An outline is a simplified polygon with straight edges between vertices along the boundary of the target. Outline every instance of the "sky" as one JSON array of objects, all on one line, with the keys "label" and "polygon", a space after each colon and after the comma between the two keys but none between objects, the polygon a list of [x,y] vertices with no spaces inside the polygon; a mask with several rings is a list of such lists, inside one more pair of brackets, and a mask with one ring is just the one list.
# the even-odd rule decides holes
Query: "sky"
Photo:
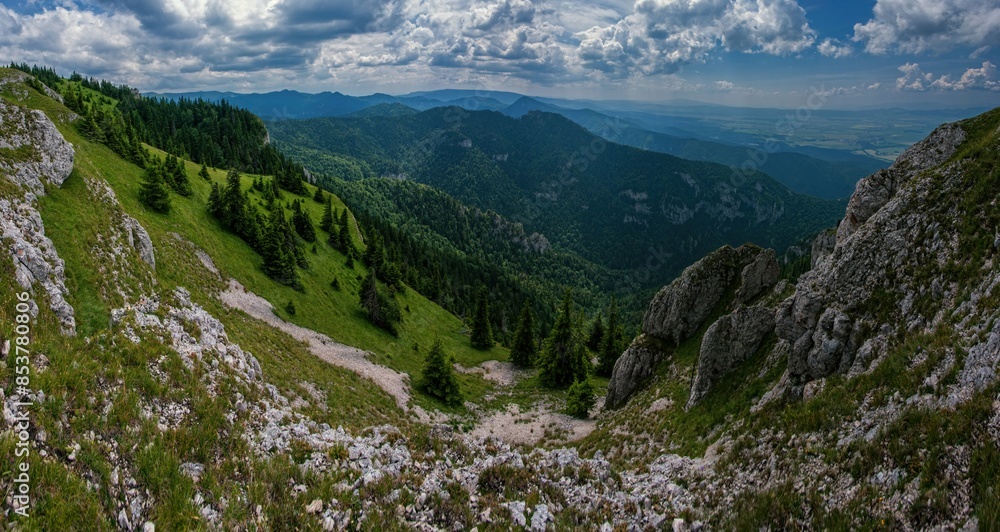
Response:
[{"label": "sky", "polygon": [[47,65],[66,76],[72,71],[149,91],[172,92],[202,90],[257,92],[290,89],[306,92],[338,91],[354,95],[454,88],[513,91],[537,96],[652,101],[691,99],[720,104],[795,108],[818,92],[831,109],[907,105],[948,108],[1000,106],[1000,3],[995,0],[484,0],[269,0],[263,3],[232,0],[0,0],[0,61]]}]

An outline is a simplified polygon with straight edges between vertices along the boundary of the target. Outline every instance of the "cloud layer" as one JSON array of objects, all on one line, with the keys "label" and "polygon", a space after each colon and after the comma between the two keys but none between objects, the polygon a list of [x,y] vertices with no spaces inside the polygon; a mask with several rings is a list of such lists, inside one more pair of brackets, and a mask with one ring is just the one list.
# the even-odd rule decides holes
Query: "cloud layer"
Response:
[{"label": "cloud layer", "polygon": [[687,63],[706,61],[716,51],[784,55],[801,52],[814,44],[816,34],[796,0],[639,0],[631,5],[611,0],[574,9],[571,1],[549,4],[540,0],[355,0],[332,2],[320,0],[277,0],[265,4],[225,0],[188,0],[160,1],[92,0],[78,3],[68,2],[32,13],[20,13],[0,5],[0,51],[11,57],[85,70],[94,75],[128,74],[132,83],[151,83],[173,72],[204,84],[217,80],[239,81],[260,72],[296,77],[305,74],[317,79],[334,78],[387,66],[407,66],[424,73],[454,68],[456,76],[503,75],[538,83],[574,80],[615,79],[674,72]]}]

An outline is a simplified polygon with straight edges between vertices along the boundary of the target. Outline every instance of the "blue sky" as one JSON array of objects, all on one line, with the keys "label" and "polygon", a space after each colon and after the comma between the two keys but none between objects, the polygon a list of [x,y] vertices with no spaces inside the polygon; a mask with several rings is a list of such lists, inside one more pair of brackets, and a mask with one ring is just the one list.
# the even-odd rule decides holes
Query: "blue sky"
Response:
[{"label": "blue sky", "polygon": [[259,92],[289,88],[309,92],[334,90],[357,95],[375,92],[402,93],[440,88],[504,89],[534,95],[658,101],[679,98],[738,105],[796,107],[812,92],[824,92],[829,108],[920,104],[945,108],[1000,105],[1000,5],[994,0],[601,0],[592,3],[576,0],[271,0],[262,3],[231,0],[23,0],[0,4],[0,60],[46,64],[65,74],[74,71],[155,91],[212,90]]}]

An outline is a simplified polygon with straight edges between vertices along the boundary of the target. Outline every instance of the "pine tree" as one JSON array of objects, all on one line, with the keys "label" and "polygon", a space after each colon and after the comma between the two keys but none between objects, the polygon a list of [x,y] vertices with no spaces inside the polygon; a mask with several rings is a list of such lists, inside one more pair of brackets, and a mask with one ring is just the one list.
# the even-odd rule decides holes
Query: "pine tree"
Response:
[{"label": "pine tree", "polygon": [[589,380],[585,378],[584,380],[575,380],[568,390],[567,397],[567,413],[572,416],[582,419],[588,418],[590,409],[594,406],[595,402],[594,397],[595,392],[593,387]]},{"label": "pine tree", "polygon": [[377,276],[374,270],[370,270],[363,280],[359,293],[360,304],[371,322],[377,326],[386,330],[395,336],[397,332],[394,325],[401,320],[401,313],[398,304],[394,298],[386,295],[378,289]]},{"label": "pine tree", "polygon": [[141,202],[153,210],[163,214],[169,213],[171,206],[169,194],[164,177],[163,168],[157,164],[153,164],[146,168],[143,176],[143,180],[139,190],[139,198]]},{"label": "pine tree", "polygon": [[200,170],[198,176],[207,181],[209,181],[211,178],[206,164],[203,163]]},{"label": "pine tree", "polygon": [[332,229],[334,222],[332,208],[332,196],[327,196],[326,198],[323,215],[319,225],[320,229],[329,233],[332,233]]},{"label": "pine tree", "polygon": [[474,348],[481,349],[488,349],[493,347],[493,340],[492,331],[489,319],[489,294],[486,286],[481,286],[477,296],[476,306],[473,318],[471,334],[471,344]]},{"label": "pine tree", "polygon": [[420,389],[450,406],[457,406],[461,404],[463,399],[457,378],[454,373],[452,358],[445,354],[440,339],[436,339],[426,358],[421,381],[419,385]]},{"label": "pine tree", "polygon": [[220,189],[217,183],[212,183],[210,193],[207,202],[207,210],[214,218],[220,218],[222,210],[221,195]]},{"label": "pine tree", "polygon": [[309,216],[299,201],[293,202],[293,209],[292,222],[293,226],[300,237],[307,242],[315,242],[316,238],[315,229]]},{"label": "pine tree", "polygon": [[611,377],[615,363],[624,350],[625,346],[624,331],[619,318],[616,300],[613,295],[608,310],[608,324],[604,339],[598,354],[598,362],[597,373],[602,376]]},{"label": "pine tree", "polygon": [[324,195],[323,190],[322,188],[317,187],[314,195],[313,198],[317,203],[325,203]]},{"label": "pine tree", "polygon": [[526,301],[521,312],[517,328],[515,332],[513,344],[510,351],[510,361],[515,364],[522,367],[529,367],[533,365],[537,353],[533,324],[534,318],[529,304]]},{"label": "pine tree", "polygon": [[542,384],[551,388],[562,388],[571,384],[575,380],[582,380],[587,378],[589,364],[585,347],[573,327],[574,320],[573,315],[571,293],[567,290],[565,294],[561,309],[550,333],[544,342],[538,360],[540,371],[539,377]]},{"label": "pine tree", "polygon": [[597,352],[601,350],[603,345],[605,332],[603,318],[601,314],[599,313],[594,321],[588,337],[587,345],[588,349]]},{"label": "pine tree", "polygon": [[345,207],[340,216],[339,223],[340,229],[337,235],[338,237],[339,249],[345,253],[351,254],[354,249],[353,243],[351,237],[347,209]]},{"label": "pine tree", "polygon": [[175,165],[172,171],[173,172],[171,182],[172,188],[179,194],[183,196],[190,196],[192,192],[191,186],[186,172],[184,166],[184,162],[175,160]]},{"label": "pine tree", "polygon": [[266,274],[277,282],[296,288],[301,287],[301,281],[299,280],[294,257],[287,248],[287,235],[290,231],[287,227],[287,222],[281,209],[275,209],[272,213],[262,240],[261,253],[263,260],[263,269]]}]

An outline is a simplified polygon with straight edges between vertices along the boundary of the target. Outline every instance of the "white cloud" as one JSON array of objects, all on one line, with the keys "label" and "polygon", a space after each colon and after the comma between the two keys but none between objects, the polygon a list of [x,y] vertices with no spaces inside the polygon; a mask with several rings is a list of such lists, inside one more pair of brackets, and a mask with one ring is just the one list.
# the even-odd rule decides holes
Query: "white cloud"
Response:
[{"label": "white cloud", "polygon": [[984,45],[996,45],[1000,40],[1000,5],[994,0],[877,0],[871,20],[854,25],[853,41],[865,43],[865,50],[870,53],[881,54],[892,52],[914,53],[947,51],[958,46],[980,47]]},{"label": "white cloud", "polygon": [[733,90],[735,86],[732,82],[727,81],[723,80],[713,82],[716,88],[722,90]]},{"label": "white cloud", "polygon": [[682,64],[705,61],[711,52],[719,48],[729,51],[786,55],[803,51],[815,42],[815,31],[809,27],[804,11],[795,0],[708,0],[692,1],[660,0],[637,0],[632,13],[613,25],[593,28],[575,34],[580,41],[578,55],[584,67],[619,76],[675,72]]},{"label": "white cloud", "polygon": [[901,90],[923,91],[933,89],[948,91],[960,91],[970,89],[980,89],[994,91],[1000,91],[1000,83],[997,66],[989,61],[985,61],[980,68],[968,68],[957,81],[953,80],[952,76],[948,74],[937,77],[932,73],[923,72],[917,63],[906,63],[898,68],[904,74],[896,80],[896,89]]},{"label": "white cloud", "polygon": [[285,79],[307,80],[312,86],[332,80],[349,81],[440,79],[516,78],[534,83],[598,83],[609,80],[634,80],[652,74],[663,80],[686,64],[704,62],[718,51],[780,55],[796,54],[814,45],[817,36],[796,0],[635,0],[607,0],[581,5],[582,0],[279,0],[247,3],[241,0],[87,0],[31,14],[21,14],[0,4],[0,55],[16,60],[52,65],[63,72],[76,70],[153,90],[222,87],[230,88],[287,86]]},{"label": "white cloud", "polygon": [[866,87],[869,90],[876,90],[880,88],[881,86],[881,82],[876,82],[871,84]]},{"label": "white cloud", "polygon": [[849,56],[853,53],[853,48],[848,44],[843,43],[836,39],[826,38],[818,45],[817,50],[824,56],[836,58],[841,58]]}]

